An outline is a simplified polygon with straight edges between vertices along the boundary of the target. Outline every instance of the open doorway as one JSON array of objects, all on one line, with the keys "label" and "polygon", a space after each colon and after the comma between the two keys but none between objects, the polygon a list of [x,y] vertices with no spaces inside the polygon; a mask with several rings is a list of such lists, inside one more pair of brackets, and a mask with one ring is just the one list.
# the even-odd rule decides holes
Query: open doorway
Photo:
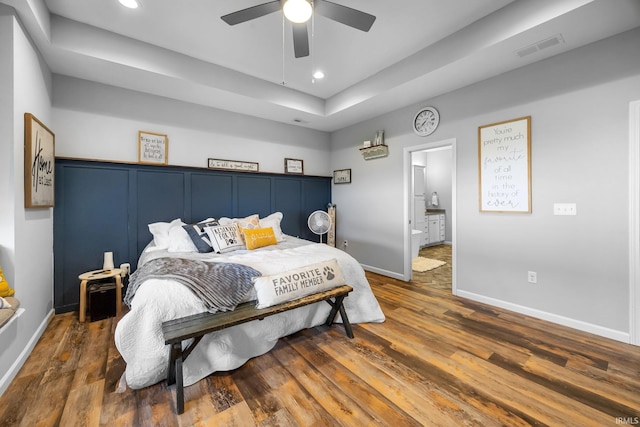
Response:
[{"label": "open doorway", "polygon": [[423,247],[438,243],[443,243],[452,246],[451,254],[452,270],[452,293],[456,293],[455,267],[456,251],[456,233],[455,208],[456,200],[455,169],[456,161],[455,138],[406,148],[404,153],[405,213],[406,218],[404,264],[404,279],[408,281],[413,277],[412,260],[417,245]]}]

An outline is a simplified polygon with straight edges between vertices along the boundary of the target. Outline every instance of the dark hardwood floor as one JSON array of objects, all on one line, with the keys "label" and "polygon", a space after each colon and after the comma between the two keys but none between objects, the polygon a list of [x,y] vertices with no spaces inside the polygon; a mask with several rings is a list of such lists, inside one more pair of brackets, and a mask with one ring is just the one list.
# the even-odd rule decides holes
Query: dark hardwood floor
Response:
[{"label": "dark hardwood floor", "polygon": [[447,261],[446,265],[430,272],[416,273],[410,284],[370,273],[366,274],[387,318],[385,323],[354,325],[355,340],[347,339],[341,326],[312,328],[282,339],[272,351],[231,372],[216,373],[185,390],[186,406],[184,415],[175,415],[175,391],[162,383],[139,391],[114,392],[125,367],[113,343],[114,319],[80,324],[76,312],[55,316],[15,380],[0,399],[0,425],[5,426],[254,426],[526,426],[608,426],[640,424],[640,348],[452,296],[451,291],[451,251],[447,245],[423,250],[420,255]]}]

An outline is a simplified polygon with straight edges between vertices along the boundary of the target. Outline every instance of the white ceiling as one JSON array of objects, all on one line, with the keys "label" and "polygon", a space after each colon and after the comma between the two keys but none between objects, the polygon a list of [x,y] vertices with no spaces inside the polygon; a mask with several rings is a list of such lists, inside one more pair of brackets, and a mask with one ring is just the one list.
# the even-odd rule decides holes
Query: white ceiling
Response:
[{"label": "white ceiling", "polygon": [[[142,6],[135,10],[126,9],[115,0],[0,0],[15,9],[53,72],[202,105],[326,131],[332,131],[435,96],[633,28],[640,26],[640,0],[332,0],[337,3],[375,15],[377,19],[369,32],[365,33],[320,16],[314,18],[310,57],[297,59],[293,57],[290,26],[283,19],[279,12],[234,26],[228,26],[219,16],[263,3],[269,0],[142,0]],[[521,58],[517,51],[559,34],[564,42]],[[327,78],[313,82],[311,72],[316,69],[323,70]]]}]

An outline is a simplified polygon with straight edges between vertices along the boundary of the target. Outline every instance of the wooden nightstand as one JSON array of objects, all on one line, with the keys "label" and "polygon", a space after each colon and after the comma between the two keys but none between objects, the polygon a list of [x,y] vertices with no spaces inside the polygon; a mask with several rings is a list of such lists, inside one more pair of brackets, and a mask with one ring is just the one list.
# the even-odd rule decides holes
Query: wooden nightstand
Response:
[{"label": "wooden nightstand", "polygon": [[86,309],[87,287],[88,283],[95,281],[112,278],[115,278],[116,284],[116,315],[120,313],[122,304],[122,289],[121,276],[122,270],[118,268],[115,268],[111,270],[103,270],[103,269],[86,272],[78,276],[81,281],[80,286],[80,296],[79,319],[80,322],[84,322]]}]

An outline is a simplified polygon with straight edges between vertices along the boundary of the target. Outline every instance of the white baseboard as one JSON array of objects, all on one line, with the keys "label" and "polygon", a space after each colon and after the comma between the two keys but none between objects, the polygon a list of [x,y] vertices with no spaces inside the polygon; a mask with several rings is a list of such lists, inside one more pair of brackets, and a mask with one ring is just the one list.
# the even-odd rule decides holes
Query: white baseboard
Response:
[{"label": "white baseboard", "polygon": [[588,323],[578,320],[551,313],[488,297],[465,291],[458,290],[457,296],[487,304],[554,323],[597,335],[626,343],[630,343],[630,334],[626,332],[614,330],[601,326]]},{"label": "white baseboard", "polygon": [[28,358],[39,339],[42,335],[55,313],[56,312],[52,309],[43,320],[40,325],[18,357],[11,366],[5,375],[0,380],[0,397],[4,393]]},{"label": "white baseboard", "polygon": [[375,267],[362,264],[361,263],[362,268],[367,271],[368,271],[393,278],[400,280],[405,281],[404,277],[402,274],[382,269]]}]

